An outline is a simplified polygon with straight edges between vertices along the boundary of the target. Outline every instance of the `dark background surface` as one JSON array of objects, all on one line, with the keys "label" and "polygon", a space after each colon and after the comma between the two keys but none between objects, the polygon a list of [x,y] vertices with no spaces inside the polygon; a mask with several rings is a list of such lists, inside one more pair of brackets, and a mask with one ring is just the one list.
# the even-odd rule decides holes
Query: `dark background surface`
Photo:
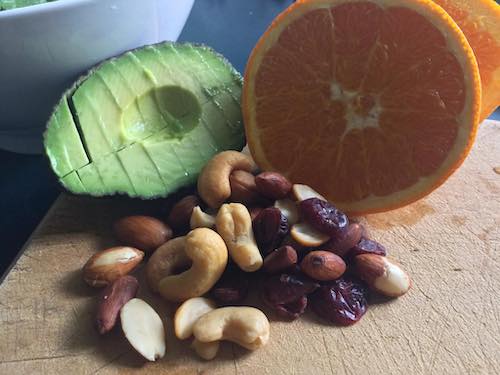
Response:
[{"label": "dark background surface", "polygon": [[[51,172],[47,160],[44,156],[20,155],[0,150],[0,231],[2,242],[0,249],[0,275],[4,272],[17,255],[21,248],[61,191],[60,187]],[[209,45],[227,57],[239,71],[243,72],[247,58],[259,37],[277,14],[294,1],[291,0],[196,0],[194,7],[179,40],[203,43]],[[500,113],[497,109],[494,117],[500,121]]]}]

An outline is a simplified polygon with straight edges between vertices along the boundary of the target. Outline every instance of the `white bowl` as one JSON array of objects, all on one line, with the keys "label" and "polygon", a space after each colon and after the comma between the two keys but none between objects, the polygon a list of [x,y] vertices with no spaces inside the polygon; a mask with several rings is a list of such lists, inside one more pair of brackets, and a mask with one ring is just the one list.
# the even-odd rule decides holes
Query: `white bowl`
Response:
[{"label": "white bowl", "polygon": [[53,108],[63,91],[69,87],[76,78],[98,62],[131,49],[165,40],[176,40],[181,32],[195,0],[58,0],[58,1],[0,12],[0,148],[23,153],[39,153],[42,149],[42,132]]}]

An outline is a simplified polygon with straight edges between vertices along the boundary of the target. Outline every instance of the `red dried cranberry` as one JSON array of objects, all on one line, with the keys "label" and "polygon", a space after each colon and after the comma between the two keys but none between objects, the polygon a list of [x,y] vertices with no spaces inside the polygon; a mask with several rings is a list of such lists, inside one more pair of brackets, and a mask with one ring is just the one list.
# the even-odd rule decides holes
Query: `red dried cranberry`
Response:
[{"label": "red dried cranberry", "polygon": [[385,247],[379,243],[373,240],[368,239],[363,237],[356,246],[355,246],[348,252],[348,256],[352,256],[353,257],[357,255],[364,254],[375,254],[383,256],[386,256],[387,253]]},{"label": "red dried cranberry", "polygon": [[342,257],[344,257],[349,253],[350,249],[357,245],[361,239],[364,231],[364,227],[358,223],[350,223],[344,235],[337,237],[333,238],[328,242],[322,246],[322,249],[332,252]]},{"label": "red dried cranberry", "polygon": [[228,268],[228,269],[210,291],[211,296],[218,302],[222,304],[231,304],[240,302],[246,298],[249,288],[248,274],[232,268]]},{"label": "red dried cranberry", "polygon": [[303,218],[317,230],[332,237],[341,237],[346,233],[349,223],[348,217],[330,203],[317,198],[310,198],[300,202],[299,208]]},{"label": "red dried cranberry", "polygon": [[296,275],[282,274],[280,275],[272,276],[264,281],[263,290],[262,294],[264,299],[269,305],[286,304],[292,302],[305,295],[311,293],[318,288],[319,285],[315,282]]},{"label": "red dried cranberry", "polygon": [[351,325],[360,320],[367,310],[367,289],[361,282],[350,279],[342,278],[322,286],[309,297],[309,301],[313,311],[322,318],[334,324],[346,326]]},{"label": "red dried cranberry", "polygon": [[278,247],[283,239],[289,231],[288,219],[281,213],[281,210],[275,207],[269,207],[264,209],[257,215],[253,221],[253,230],[259,248],[264,255],[266,255],[273,250]]},{"label": "red dried cranberry", "polygon": [[278,315],[283,318],[290,320],[294,320],[304,313],[307,306],[308,300],[306,296],[302,296],[296,300],[285,304],[280,304],[271,306],[276,313]]}]

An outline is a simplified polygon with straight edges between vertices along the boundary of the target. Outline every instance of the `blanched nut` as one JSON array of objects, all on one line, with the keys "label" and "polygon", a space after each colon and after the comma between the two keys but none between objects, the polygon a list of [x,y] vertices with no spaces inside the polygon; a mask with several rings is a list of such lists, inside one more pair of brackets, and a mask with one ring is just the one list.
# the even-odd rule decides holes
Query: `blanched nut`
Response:
[{"label": "blanched nut", "polygon": [[225,307],[216,309],[202,316],[195,324],[193,328],[194,335],[197,340],[205,343],[223,340],[227,340],[233,342],[250,350],[255,350],[267,344],[270,333],[270,325],[268,320],[264,313],[256,308],[243,306],[236,307]]},{"label": "blanched nut", "polygon": [[221,276],[227,264],[228,256],[227,248],[221,236],[211,229],[205,228],[198,228],[189,232],[185,238],[185,246],[184,251],[188,258],[192,261],[192,265],[188,270],[176,275],[165,275],[159,282],[157,288],[160,294],[166,299],[172,301],[183,301],[190,298],[200,296],[209,291]]},{"label": "blanched nut", "polygon": [[196,206],[192,211],[191,217],[190,220],[190,228],[193,229],[197,228],[201,228],[203,227],[212,229],[215,228],[215,217],[206,213],[201,210],[200,206]]},{"label": "blanched nut", "polygon": [[199,176],[197,186],[200,197],[212,208],[218,208],[231,196],[231,189],[229,179],[230,174],[234,170],[242,170],[248,172],[254,171],[257,167],[251,157],[240,152],[234,151],[224,151],[214,156],[204,167]]},{"label": "blanched nut", "polygon": [[216,227],[218,232],[224,240],[227,246],[230,256],[243,271],[249,272],[253,272],[259,269],[263,263],[263,259],[257,246],[252,227],[252,222],[249,211],[244,205],[237,203],[231,203],[222,205],[216,218]]},{"label": "blanched nut", "polygon": [[195,338],[192,343],[191,346],[199,356],[203,359],[207,360],[211,360],[215,358],[219,349],[220,343],[219,341],[209,342],[202,342],[198,340]]},{"label": "blanched nut", "polygon": [[174,318],[174,328],[176,337],[182,340],[189,338],[192,334],[194,324],[200,317],[216,308],[216,304],[210,299],[201,297],[197,297],[186,300],[176,311]]}]

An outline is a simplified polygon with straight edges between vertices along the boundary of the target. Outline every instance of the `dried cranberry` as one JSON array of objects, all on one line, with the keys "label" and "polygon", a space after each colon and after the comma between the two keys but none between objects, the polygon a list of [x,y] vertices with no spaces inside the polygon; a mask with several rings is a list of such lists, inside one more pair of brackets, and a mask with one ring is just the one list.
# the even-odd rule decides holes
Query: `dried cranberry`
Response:
[{"label": "dried cranberry", "polygon": [[341,237],[346,233],[349,223],[348,217],[342,212],[328,202],[317,198],[310,198],[300,202],[299,208],[303,218],[306,221],[316,229],[321,232],[333,237]]},{"label": "dried cranberry", "polygon": [[355,246],[348,252],[348,256],[352,256],[353,257],[357,255],[364,254],[375,254],[383,256],[386,256],[387,253],[385,247],[379,243],[373,240],[368,239],[363,237],[356,246]]},{"label": "dried cranberry", "polygon": [[291,320],[295,320],[296,319],[305,312],[307,305],[308,300],[306,296],[302,296],[296,300],[285,304],[281,304],[270,306],[275,310],[276,314],[283,318]]},{"label": "dried cranberry", "polygon": [[353,324],[360,320],[367,310],[367,289],[361,282],[350,279],[342,278],[322,286],[309,297],[309,301],[313,311],[322,318],[332,323],[345,326]]},{"label": "dried cranberry", "polygon": [[281,210],[275,207],[268,207],[259,212],[253,221],[253,229],[258,246],[262,253],[266,255],[280,245],[281,242],[288,232],[289,230],[288,220],[281,212]]},{"label": "dried cranberry", "polygon": [[280,275],[272,276],[264,281],[263,290],[262,294],[265,301],[272,306],[279,304],[286,304],[294,301],[303,296],[312,292],[317,289],[319,285],[317,283],[302,277],[296,275],[282,274]]},{"label": "dried cranberry", "polygon": [[352,248],[358,244],[362,237],[364,231],[364,227],[358,223],[350,223],[344,235],[337,237],[333,238],[328,242],[322,246],[322,249],[332,252],[342,257],[347,256],[349,252]]},{"label": "dried cranberry", "polygon": [[210,291],[211,296],[218,302],[224,304],[229,304],[241,302],[248,295],[249,285],[248,275],[244,272],[229,267],[228,269]]}]

